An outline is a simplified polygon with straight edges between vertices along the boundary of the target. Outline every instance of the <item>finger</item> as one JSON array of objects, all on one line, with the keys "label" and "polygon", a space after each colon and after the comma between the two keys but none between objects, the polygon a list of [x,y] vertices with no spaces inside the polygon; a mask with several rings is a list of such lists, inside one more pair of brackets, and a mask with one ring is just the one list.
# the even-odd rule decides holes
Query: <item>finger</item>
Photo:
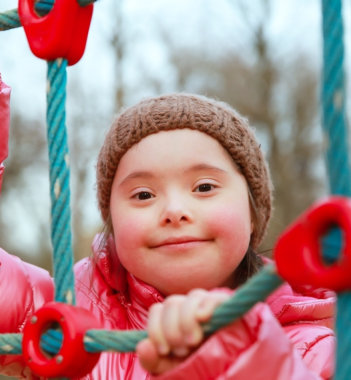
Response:
[{"label": "finger", "polygon": [[144,369],[152,373],[154,373],[156,370],[158,366],[159,362],[159,356],[156,348],[152,341],[149,339],[145,339],[143,340],[137,344],[136,348],[136,352],[139,358],[141,364]]},{"label": "finger", "polygon": [[200,322],[204,322],[210,319],[213,314],[215,309],[229,298],[230,298],[230,295],[225,293],[219,292],[212,292],[214,293],[209,293],[209,297],[204,298],[199,307],[196,314],[197,317]]},{"label": "finger", "polygon": [[197,315],[197,311],[200,306],[209,293],[201,289],[197,289],[190,292],[185,301],[182,305],[180,312],[180,327],[182,331],[185,336],[185,340],[187,345],[194,346],[198,345],[202,341],[203,337],[203,331],[198,319]]},{"label": "finger", "polygon": [[149,309],[148,323],[148,327],[147,327],[149,339],[150,339],[156,348],[158,353],[161,355],[167,355],[170,351],[170,347],[164,335],[162,328],[161,320],[164,310],[164,304],[156,303]]},{"label": "finger", "polygon": [[158,375],[170,370],[171,369],[180,364],[182,360],[174,357],[164,357],[159,355],[156,348],[153,343],[150,339],[146,339],[140,342],[139,342],[136,348],[136,352],[139,358],[140,363],[145,370],[155,375]]},{"label": "finger", "polygon": [[175,357],[179,358],[183,358],[187,357],[190,353],[190,349],[184,346],[180,347],[176,347],[172,349],[172,353]]},{"label": "finger", "polygon": [[184,339],[185,339],[184,335],[180,327],[180,311],[182,303],[184,303],[186,296],[172,296],[166,299],[164,303],[164,307],[161,319],[162,330],[165,338],[169,346],[173,348],[186,346]]}]

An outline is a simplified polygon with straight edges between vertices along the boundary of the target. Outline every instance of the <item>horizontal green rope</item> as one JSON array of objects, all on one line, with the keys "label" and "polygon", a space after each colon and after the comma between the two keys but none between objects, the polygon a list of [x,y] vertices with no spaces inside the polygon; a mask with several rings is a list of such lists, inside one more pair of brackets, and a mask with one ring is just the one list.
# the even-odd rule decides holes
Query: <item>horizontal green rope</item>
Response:
[{"label": "horizontal green rope", "polygon": [[[20,19],[19,18],[17,9],[13,9],[2,13],[0,13],[0,31],[8,30],[14,28],[21,27]],[[35,9],[38,14],[43,16],[49,13],[53,6],[55,0],[39,0],[35,5]],[[77,0],[81,6],[85,6],[98,0]]]},{"label": "horizontal green rope", "polygon": [[22,334],[13,334],[7,333],[5,334],[0,334],[0,354],[21,354],[22,352]]},{"label": "horizontal green rope", "polygon": [[206,334],[210,334],[234,321],[249,311],[256,303],[264,300],[278,287],[284,282],[277,273],[274,265],[267,265],[255,275],[252,277],[242,286],[238,288],[232,297],[218,307],[216,309],[210,321],[206,323],[203,327]]},{"label": "horizontal green rope", "polygon": [[16,28],[21,26],[17,9],[13,9],[2,13],[0,13],[0,31],[8,30],[11,29]]},{"label": "horizontal green rope", "polygon": [[[215,311],[210,321],[203,325],[204,330],[206,335],[210,335],[219,329],[229,324],[243,315],[253,307],[258,302],[263,300],[273,291],[284,282],[277,274],[273,265],[266,266],[237,290],[231,298],[219,306]],[[116,351],[121,352],[133,352],[138,342],[147,337],[147,332],[143,330],[127,330],[123,331],[113,330],[90,330],[85,333],[84,341],[85,349],[89,352]],[[0,334],[0,354],[20,354],[22,351],[20,343],[22,339],[22,334]],[[57,354],[62,344],[62,333],[58,330],[50,330],[41,337],[41,345],[44,350],[51,354]]]}]

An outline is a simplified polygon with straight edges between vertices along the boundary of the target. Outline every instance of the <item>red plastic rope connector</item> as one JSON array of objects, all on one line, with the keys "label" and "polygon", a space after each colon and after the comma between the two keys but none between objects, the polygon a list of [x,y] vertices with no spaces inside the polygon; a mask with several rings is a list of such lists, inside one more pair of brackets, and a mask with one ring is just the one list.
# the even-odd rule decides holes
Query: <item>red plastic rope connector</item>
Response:
[{"label": "red plastic rope connector", "polygon": [[[338,292],[351,289],[351,200],[343,197],[331,197],[326,200],[315,205],[301,216],[284,232],[278,240],[274,250],[274,255],[277,266],[277,270],[280,275],[293,286],[297,287],[305,285],[311,285],[317,287],[328,288]],[[326,265],[323,261],[321,249],[321,239],[329,229],[336,225],[343,231],[343,242],[342,251],[337,261],[331,265]]]},{"label": "red plastic rope connector", "polygon": [[46,15],[42,17],[36,14],[34,8],[35,0],[19,0],[18,5],[18,10],[20,21],[24,29],[32,52],[38,57],[49,61],[59,58],[63,58],[67,59],[69,65],[73,65],[79,61],[84,52],[93,10],[93,4],[91,4],[81,7],[76,0],[56,0],[51,11]]},{"label": "red plastic rope connector", "polygon": [[[34,374],[46,377],[81,377],[90,372],[99,360],[100,353],[90,353],[85,350],[83,338],[87,330],[101,327],[94,316],[88,310],[61,303],[51,302],[39,309],[25,325],[23,333],[22,348],[23,356],[27,364]],[[41,335],[55,323],[58,323],[62,329],[63,339],[62,345],[58,353],[52,357],[44,354],[40,347],[40,341]]]}]

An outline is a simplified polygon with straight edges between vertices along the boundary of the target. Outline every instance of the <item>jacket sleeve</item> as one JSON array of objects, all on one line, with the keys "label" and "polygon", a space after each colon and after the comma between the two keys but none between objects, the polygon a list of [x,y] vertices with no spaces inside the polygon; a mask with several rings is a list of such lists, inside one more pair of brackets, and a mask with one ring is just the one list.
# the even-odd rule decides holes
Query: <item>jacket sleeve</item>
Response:
[{"label": "jacket sleeve", "polygon": [[201,379],[233,380],[244,379],[257,380],[261,379],[284,380],[324,380],[332,378],[333,366],[333,357],[335,340],[332,332],[329,328],[313,325],[298,325],[290,326],[287,331],[282,327],[266,304],[260,303],[242,318],[213,335],[180,365],[160,376],[152,377],[156,380],[173,380],[182,378]]},{"label": "jacket sleeve", "polygon": [[1,75],[0,73],[0,193],[1,191],[2,177],[4,169],[3,161],[7,158],[8,152],[8,140],[9,130],[10,108],[9,104],[10,100],[10,89],[3,81],[2,83]]},{"label": "jacket sleeve", "polygon": [[[42,269],[21,261],[18,257],[10,255],[0,248],[0,333],[20,333],[23,329],[25,322],[32,314],[37,309],[45,303],[53,300],[54,294],[54,289],[53,282],[48,272]],[[0,373],[6,374],[12,376],[25,376],[26,369],[20,355],[0,355]]]}]

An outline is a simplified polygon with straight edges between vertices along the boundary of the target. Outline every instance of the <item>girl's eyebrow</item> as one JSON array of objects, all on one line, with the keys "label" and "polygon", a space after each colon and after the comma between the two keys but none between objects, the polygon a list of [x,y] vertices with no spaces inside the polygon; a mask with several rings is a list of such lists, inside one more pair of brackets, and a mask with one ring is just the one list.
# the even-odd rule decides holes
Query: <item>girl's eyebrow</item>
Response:
[{"label": "girl's eyebrow", "polygon": [[220,173],[221,174],[225,174],[229,173],[225,170],[216,166],[204,163],[199,163],[201,164],[196,164],[191,166],[185,170],[185,173],[189,172],[193,172],[198,171],[208,170]]},{"label": "girl's eyebrow", "polygon": [[[216,172],[222,174],[227,174],[227,171],[218,167],[209,164],[203,163],[199,163],[201,164],[196,164],[189,167],[184,170],[185,175],[186,174],[192,172],[208,170]],[[130,180],[135,179],[149,179],[156,178],[156,175],[149,171],[134,171],[126,176],[120,183],[119,186],[123,185]]]},{"label": "girl's eyebrow", "polygon": [[148,171],[134,171],[128,175],[120,182],[120,186],[132,179],[145,178],[151,179],[149,178],[155,178],[155,175],[152,173]]}]

